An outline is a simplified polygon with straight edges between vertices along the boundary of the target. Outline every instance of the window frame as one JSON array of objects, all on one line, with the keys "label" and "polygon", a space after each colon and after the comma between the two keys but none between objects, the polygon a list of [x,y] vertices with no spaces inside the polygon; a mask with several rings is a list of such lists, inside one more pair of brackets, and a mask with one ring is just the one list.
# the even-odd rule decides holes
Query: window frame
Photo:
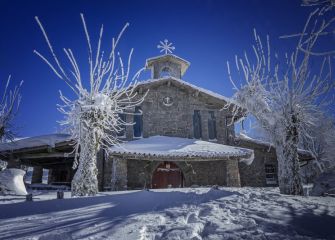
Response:
[{"label": "window frame", "polygon": [[[167,66],[164,66],[160,69],[159,74],[159,78],[167,78],[172,77],[173,73],[172,75],[172,68]],[[165,73],[167,74],[163,75],[161,74]]]},{"label": "window frame", "polygon": [[274,185],[278,184],[277,169],[276,165],[274,164],[269,163],[265,163],[264,165],[265,175],[265,179],[266,185]]}]

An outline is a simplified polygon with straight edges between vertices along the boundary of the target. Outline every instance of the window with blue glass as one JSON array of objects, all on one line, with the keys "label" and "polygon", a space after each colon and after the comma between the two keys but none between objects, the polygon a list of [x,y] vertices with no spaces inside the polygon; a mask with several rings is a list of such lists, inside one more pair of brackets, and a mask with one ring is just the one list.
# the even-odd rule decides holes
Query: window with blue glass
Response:
[{"label": "window with blue glass", "polygon": [[143,136],[143,116],[142,112],[141,107],[137,106],[138,107],[135,107],[134,119],[134,123],[133,127],[134,135],[135,138],[139,138]]},{"label": "window with blue glass", "polygon": [[121,123],[125,123],[126,121],[126,114],[122,113],[120,113],[119,116],[121,124],[120,127],[120,130],[117,134],[117,136],[121,138],[125,138],[126,136],[126,126],[123,124]]},{"label": "window with blue glass", "polygon": [[193,119],[193,126],[194,134],[194,138],[199,139],[203,138],[202,137],[202,134],[201,119],[200,111],[198,110],[194,110]]},{"label": "window with blue glass", "polygon": [[216,125],[216,121],[214,111],[209,111],[208,126],[209,141],[210,140],[216,140],[217,138]]}]

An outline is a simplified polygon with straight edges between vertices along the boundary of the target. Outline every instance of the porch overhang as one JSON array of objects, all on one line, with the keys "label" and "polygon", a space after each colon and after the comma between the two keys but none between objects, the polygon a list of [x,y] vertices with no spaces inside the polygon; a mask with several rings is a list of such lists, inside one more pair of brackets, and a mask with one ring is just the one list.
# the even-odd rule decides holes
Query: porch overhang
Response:
[{"label": "porch overhang", "polygon": [[177,137],[157,136],[150,137],[124,143],[117,146],[114,146],[109,149],[109,155],[121,158],[140,160],[165,161],[211,161],[234,160],[244,161],[245,160],[250,160],[253,156],[253,150],[210,142],[194,139],[181,138]]},{"label": "porch overhang", "polygon": [[68,134],[49,134],[51,135],[46,135],[27,138],[21,139],[14,141],[0,144],[0,159],[8,162],[9,166],[13,165],[13,166],[22,164],[29,166],[40,166],[44,168],[55,168],[66,165],[72,165],[74,158],[74,154],[70,153],[73,151],[73,142]]}]

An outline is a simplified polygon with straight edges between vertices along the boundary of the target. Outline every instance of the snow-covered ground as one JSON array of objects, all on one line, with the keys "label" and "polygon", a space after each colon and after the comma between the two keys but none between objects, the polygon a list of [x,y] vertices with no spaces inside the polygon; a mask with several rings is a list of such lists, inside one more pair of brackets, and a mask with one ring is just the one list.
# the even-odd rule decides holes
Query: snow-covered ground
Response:
[{"label": "snow-covered ground", "polygon": [[289,239],[335,239],[335,198],[327,197],[305,197],[280,195],[277,188],[222,188],[218,190],[206,188],[183,188],[146,191],[130,191],[106,193],[101,193],[95,197],[71,198],[69,192],[65,192],[65,200],[56,200],[56,192],[48,192],[34,191],[34,202],[23,202],[24,197],[10,196],[0,196],[0,239],[60,239],[64,240],[69,239],[138,239],[142,240],[149,239]]}]

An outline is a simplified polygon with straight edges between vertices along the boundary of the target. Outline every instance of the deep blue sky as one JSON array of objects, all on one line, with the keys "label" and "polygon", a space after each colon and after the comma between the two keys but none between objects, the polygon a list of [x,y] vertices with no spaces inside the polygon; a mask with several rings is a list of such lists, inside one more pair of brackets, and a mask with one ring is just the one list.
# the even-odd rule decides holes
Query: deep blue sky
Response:
[{"label": "deep blue sky", "polygon": [[[173,42],[176,48],[175,54],[191,62],[191,66],[184,76],[184,80],[227,96],[233,95],[232,87],[227,78],[226,61],[233,60],[235,54],[242,54],[245,49],[249,49],[253,36],[253,27],[262,35],[270,34],[273,48],[281,51],[289,49],[292,44],[287,40],[278,40],[279,35],[300,32],[311,9],[300,6],[301,1],[295,0],[237,0],[231,1],[215,0],[174,0],[170,1],[132,0],[107,1],[95,0],[72,1],[64,0],[43,1],[27,0],[18,1],[14,0],[0,0],[0,78],[2,82],[12,73],[13,85],[24,79],[22,91],[22,104],[16,122],[20,136],[30,136],[55,132],[59,127],[57,121],[63,117],[57,110],[56,104],[60,103],[58,91],[60,89],[71,96],[65,83],[56,77],[42,60],[32,53],[36,49],[48,56],[48,49],[34,18],[37,14],[45,27],[56,51],[61,55],[62,47],[70,47],[82,59],[86,60],[86,48],[84,35],[79,14],[84,13],[91,36],[96,36],[103,22],[105,30],[105,43],[118,33],[126,22],[130,22],[130,26],[124,35],[120,47],[121,53],[125,56],[132,46],[135,49],[131,69],[136,70],[144,66],[146,59],[160,54],[156,47],[159,41],[166,38]],[[143,78],[148,78],[148,73]]]}]

